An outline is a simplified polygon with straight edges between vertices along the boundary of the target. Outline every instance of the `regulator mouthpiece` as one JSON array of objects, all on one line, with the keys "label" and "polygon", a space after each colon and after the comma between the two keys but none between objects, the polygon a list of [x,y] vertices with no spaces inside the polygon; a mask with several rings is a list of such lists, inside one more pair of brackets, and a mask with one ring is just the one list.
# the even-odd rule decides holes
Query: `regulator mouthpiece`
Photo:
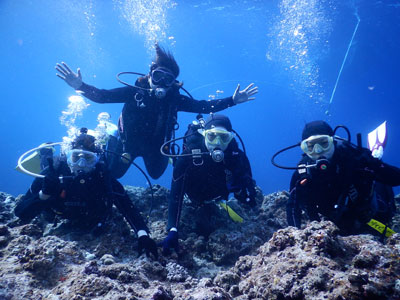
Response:
[{"label": "regulator mouthpiece", "polygon": [[130,164],[131,162],[131,155],[128,153],[123,153],[121,156],[121,161],[126,164]]},{"label": "regulator mouthpiece", "polygon": [[166,89],[162,88],[156,88],[154,91],[155,96],[159,99],[161,99],[165,97],[167,92],[166,93]]},{"label": "regulator mouthpiece", "polygon": [[221,150],[213,150],[211,153],[211,155],[212,159],[216,162],[220,162],[223,161],[224,157],[224,152]]}]

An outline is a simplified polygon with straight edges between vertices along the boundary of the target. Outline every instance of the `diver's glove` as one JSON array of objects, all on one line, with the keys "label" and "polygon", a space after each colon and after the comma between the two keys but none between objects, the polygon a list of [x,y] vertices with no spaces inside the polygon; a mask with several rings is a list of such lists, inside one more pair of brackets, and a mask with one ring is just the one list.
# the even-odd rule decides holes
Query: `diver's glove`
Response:
[{"label": "diver's glove", "polygon": [[171,229],[168,234],[168,235],[161,244],[161,245],[163,249],[163,254],[165,255],[169,255],[171,251],[170,252],[171,248],[176,249],[174,250],[178,253],[179,250],[178,233],[176,228],[171,228]]},{"label": "diver's glove", "polygon": [[246,189],[243,189],[238,192],[234,193],[234,197],[242,203],[250,206],[251,207],[255,207],[256,205],[255,195],[253,194],[247,193]]},{"label": "diver's glove", "polygon": [[237,104],[243,103],[255,99],[255,97],[250,97],[258,93],[258,87],[253,87],[254,83],[251,83],[250,85],[246,87],[243,91],[239,91],[240,88],[240,84],[239,83],[236,89],[232,98],[234,103]]},{"label": "diver's glove", "polygon": [[147,257],[150,257],[150,253],[151,255],[152,253],[156,260],[158,257],[157,246],[154,240],[150,238],[145,230],[139,230],[138,233],[139,238],[138,241],[138,258],[145,250]]},{"label": "diver's glove", "polygon": [[253,208],[256,207],[257,203],[256,204],[255,196],[253,195],[249,195],[246,199],[246,204],[247,204],[251,207]]},{"label": "diver's glove", "polygon": [[375,178],[376,174],[379,170],[383,164],[381,160],[372,156],[372,154],[370,150],[365,148],[359,148],[358,151],[357,156],[354,156],[353,160],[355,161],[357,168],[358,166],[358,171],[360,171],[360,175],[366,178],[372,179],[373,180]]},{"label": "diver's glove", "polygon": [[61,64],[57,63],[55,68],[60,74],[56,73],[57,76],[63,80],[70,86],[76,90],[80,88],[82,85],[82,78],[80,70],[80,68],[77,69],[77,73],[75,73],[70,69],[66,63],[62,62],[61,63]]},{"label": "diver's glove", "polygon": [[381,168],[382,164],[382,161],[379,159],[375,157],[373,157],[371,151],[368,150],[370,149],[366,149],[362,154],[361,156],[362,162],[363,163],[368,166],[371,170],[376,171]]},{"label": "diver's glove", "polygon": [[41,196],[40,194],[41,199],[45,200],[46,196],[54,196],[58,195],[61,189],[61,186],[59,178],[55,171],[53,164],[53,160],[52,158],[48,158],[48,172],[45,176],[42,185]]}]

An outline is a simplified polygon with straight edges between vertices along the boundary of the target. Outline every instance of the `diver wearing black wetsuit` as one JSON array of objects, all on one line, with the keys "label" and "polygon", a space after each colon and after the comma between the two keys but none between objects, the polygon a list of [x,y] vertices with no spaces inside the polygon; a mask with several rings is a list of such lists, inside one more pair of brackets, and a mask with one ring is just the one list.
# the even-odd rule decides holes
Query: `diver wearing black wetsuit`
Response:
[{"label": "diver wearing black wetsuit", "polygon": [[[293,174],[290,184],[290,197],[287,206],[287,221],[289,225],[301,228],[301,209],[305,210],[311,220],[320,220],[319,214],[334,222],[344,234],[351,234],[370,231],[366,223],[372,218],[386,224],[390,223],[395,210],[393,191],[391,187],[400,185],[400,169],[389,165],[372,156],[368,149],[357,147],[346,141],[332,138],[330,143],[326,142],[333,135],[333,131],[328,124],[322,121],[315,121],[307,124],[303,133],[303,144],[307,139],[310,146],[297,166],[318,165],[315,167],[300,169]],[[315,151],[317,147],[321,147],[319,151]]]},{"label": "diver wearing black wetsuit", "polygon": [[15,215],[24,222],[28,222],[45,210],[60,217],[71,221],[74,226],[86,230],[90,230],[96,233],[100,233],[104,227],[112,211],[112,206],[115,205],[139,238],[139,252],[144,249],[149,255],[149,251],[157,256],[155,242],[148,237],[149,230],[140,214],[136,209],[123,187],[117,180],[111,177],[106,167],[99,158],[93,146],[87,147],[86,140],[93,144],[94,137],[83,132],[77,139],[73,148],[67,153],[68,160],[59,160],[58,164],[54,167],[51,159],[49,165],[42,173],[45,177],[35,179],[30,188],[15,208]]},{"label": "diver wearing black wetsuit", "polygon": [[[168,210],[168,224],[167,229],[169,232],[168,236],[163,243],[164,252],[168,253],[170,248],[177,248],[177,243],[178,239],[177,234],[184,196],[186,193],[192,202],[204,208],[202,214],[199,213],[199,220],[193,220],[198,223],[196,226],[199,233],[205,236],[209,236],[210,225],[207,220],[209,215],[206,211],[207,202],[214,200],[228,200],[229,193],[234,193],[236,198],[240,201],[252,207],[256,205],[255,196],[256,196],[255,183],[252,178],[252,174],[249,161],[247,157],[243,151],[239,149],[236,140],[232,137],[225,142],[225,145],[216,143],[216,137],[213,144],[209,144],[204,136],[196,132],[199,126],[195,125],[189,125],[189,129],[186,135],[187,136],[184,146],[183,155],[191,153],[193,149],[198,149],[203,153],[208,153],[208,155],[201,155],[200,157],[184,156],[177,159],[174,166]],[[232,129],[231,124],[228,118],[224,116],[214,114],[205,124],[205,135],[210,134],[226,134],[222,132],[217,131],[223,128],[226,129],[227,134],[231,134]],[[214,151],[218,151],[223,150],[223,159],[220,161],[215,161],[210,154]],[[213,127],[217,130],[215,133]],[[212,203],[210,205],[216,205]]]},{"label": "diver wearing black wetsuit", "polygon": [[[131,87],[125,87],[108,90],[101,90],[83,83],[80,89],[84,92],[84,96],[97,103],[125,103],[118,124],[120,137],[123,142],[118,145],[117,153],[128,152],[131,156],[132,160],[139,156],[143,157],[146,168],[150,176],[155,179],[160,177],[166,169],[168,162],[168,158],[160,154],[160,146],[166,141],[171,139],[174,128],[177,123],[177,111],[204,113],[216,112],[234,105],[232,97],[217,100],[207,101],[198,101],[180,94],[178,86],[171,88],[163,99],[159,99],[152,94],[146,91]],[[118,178],[124,175],[129,165],[124,164],[120,164],[120,171],[115,173],[116,169],[112,169],[114,175]],[[147,77],[142,77],[137,80],[135,85],[150,89]],[[134,100],[140,97],[141,101]]]},{"label": "diver wearing black wetsuit", "polygon": [[[171,54],[166,52],[156,44],[156,58],[151,67],[149,74],[138,79],[134,86],[129,86],[108,90],[98,89],[83,82],[78,68],[78,75],[71,71],[64,62],[63,65],[57,64],[56,69],[61,73],[57,75],[78,91],[82,91],[84,96],[97,103],[125,103],[119,121],[119,138],[116,149],[110,149],[119,153],[128,152],[132,161],[139,156],[143,157],[146,168],[150,176],[155,179],[159,178],[164,172],[168,164],[168,158],[160,155],[160,147],[166,141],[170,140],[177,125],[177,111],[201,113],[217,112],[239,103],[254,99],[253,95],[258,91],[256,87],[251,89],[252,84],[239,93],[239,85],[232,97],[208,101],[198,101],[180,94],[179,90],[182,85],[176,79],[179,74],[179,67]],[[130,164],[112,155],[109,163],[113,176],[120,178],[125,174]]]}]

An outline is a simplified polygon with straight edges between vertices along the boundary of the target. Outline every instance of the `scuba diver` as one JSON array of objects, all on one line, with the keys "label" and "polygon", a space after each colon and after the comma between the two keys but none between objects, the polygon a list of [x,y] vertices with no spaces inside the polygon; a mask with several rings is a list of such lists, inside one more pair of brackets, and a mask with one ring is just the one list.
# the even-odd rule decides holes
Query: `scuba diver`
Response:
[{"label": "scuba diver", "polygon": [[184,197],[185,193],[196,206],[198,219],[193,221],[197,232],[206,237],[213,231],[212,225],[209,219],[211,214],[211,208],[218,204],[225,209],[234,221],[243,222],[234,218],[241,218],[226,204],[229,194],[233,193],[240,202],[252,207],[256,207],[256,192],[249,161],[244,152],[239,149],[229,118],[223,115],[212,114],[205,123],[202,118],[190,125],[184,139],[182,155],[178,155],[174,165],[168,209],[168,221],[167,228],[168,234],[162,243],[163,253],[167,255],[173,247],[178,253],[178,231]]},{"label": "scuba diver", "polygon": [[[255,99],[253,95],[257,93],[259,89],[251,84],[241,92],[239,84],[232,97],[208,101],[204,100],[198,101],[190,97],[180,94],[180,89],[184,90],[183,83],[176,81],[179,74],[179,67],[172,54],[155,44],[156,56],[147,75],[131,72],[122,72],[124,73],[144,75],[137,79],[134,86],[124,82],[117,77],[120,82],[127,86],[110,90],[98,89],[83,82],[80,68],[75,74],[64,62],[56,65],[57,75],[73,88],[83,93],[86,98],[98,103],[124,103],[118,126],[119,132],[118,140],[108,149],[123,154],[128,158],[125,160],[115,156],[111,158],[110,169],[114,177],[119,178],[125,174],[130,165],[127,161],[132,161],[139,156],[143,158],[148,174],[155,179],[159,178],[164,172],[168,164],[168,158],[161,155],[159,149],[162,144],[174,137],[174,131],[178,128],[177,117],[178,111],[201,113],[217,112],[232,106]],[[169,151],[173,154],[175,150],[173,146]]]},{"label": "scuba diver", "polygon": [[[291,178],[289,200],[287,204],[287,221],[290,226],[301,227],[301,218],[303,209],[312,221],[320,219],[320,215],[334,222],[339,228],[342,234],[376,233],[371,227],[379,232],[380,237],[389,236],[393,231],[388,227],[395,211],[394,195],[392,187],[400,185],[400,169],[382,162],[379,158],[372,156],[370,150],[361,147],[361,135],[357,146],[350,142],[350,134],[347,128],[343,126],[337,126],[334,131],[325,121],[314,121],[306,124],[302,133],[302,142],[284,149],[275,154],[272,159],[272,163],[277,167],[296,170]],[[276,164],[273,159],[280,153],[299,145],[304,153],[297,167],[283,167]],[[349,135],[349,139],[345,140],[335,135],[337,128],[344,128]]]},{"label": "scuba diver", "polygon": [[111,177],[105,165],[100,148],[97,144],[95,137],[89,134],[87,128],[81,128],[80,134],[75,137],[64,154],[59,157],[55,165],[52,158],[48,158],[48,166],[43,170],[42,175],[34,180],[29,190],[22,198],[15,208],[14,213],[24,222],[29,222],[42,212],[49,212],[55,216],[55,221],[59,217],[69,220],[72,225],[84,230],[88,230],[94,234],[100,234],[104,229],[112,212],[112,206],[115,205],[138,237],[138,248],[139,256],[144,250],[148,257],[151,253],[157,258],[157,247],[155,243],[149,236],[149,231],[142,217],[135,207],[121,184],[115,179]]}]

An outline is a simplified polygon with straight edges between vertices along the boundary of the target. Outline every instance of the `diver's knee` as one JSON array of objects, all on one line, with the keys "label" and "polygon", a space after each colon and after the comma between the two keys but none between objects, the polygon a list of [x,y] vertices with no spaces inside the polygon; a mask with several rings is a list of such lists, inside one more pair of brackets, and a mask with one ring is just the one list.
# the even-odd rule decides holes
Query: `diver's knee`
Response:
[{"label": "diver's knee", "polygon": [[146,169],[151,178],[157,180],[155,179],[159,179],[164,173],[168,165],[168,160],[164,161],[163,161],[158,164],[146,164]]}]

